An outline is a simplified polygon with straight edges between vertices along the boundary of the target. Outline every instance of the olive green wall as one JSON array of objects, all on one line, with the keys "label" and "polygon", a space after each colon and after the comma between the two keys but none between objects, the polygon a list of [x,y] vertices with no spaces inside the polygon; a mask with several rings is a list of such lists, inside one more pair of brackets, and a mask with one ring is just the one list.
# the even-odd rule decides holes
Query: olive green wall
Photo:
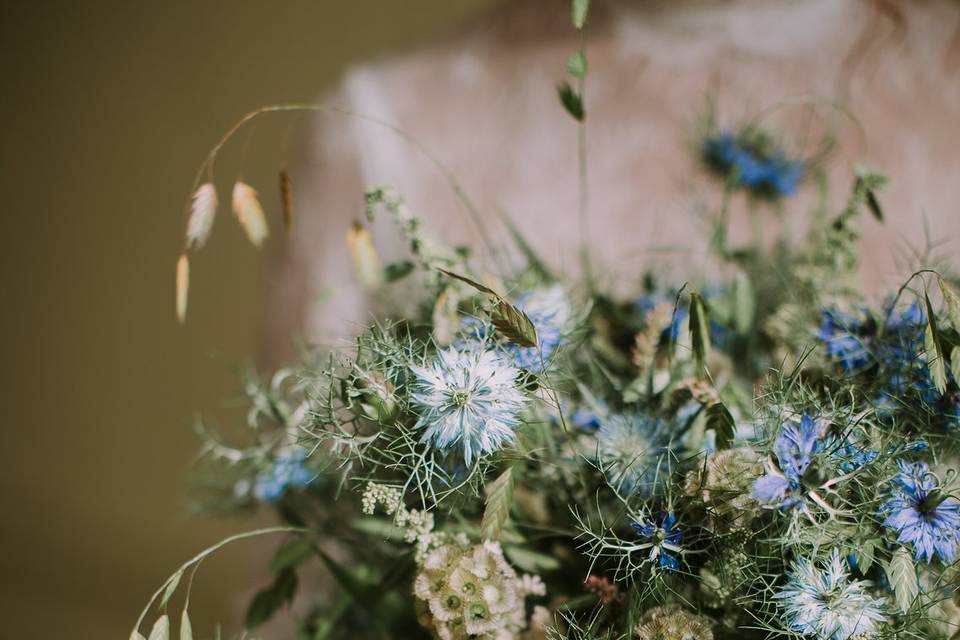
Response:
[{"label": "olive green wall", "polygon": [[[240,114],[264,103],[314,99],[348,63],[410,47],[477,15],[491,0],[415,0],[285,1],[218,0],[158,2],[74,0],[70,2],[6,2],[0,10],[0,123],[2,262],[2,463],[3,523],[0,528],[0,607],[3,638],[123,639],[148,595],[179,563],[204,546],[248,525],[183,517],[182,481],[197,443],[189,427],[193,410],[215,410],[236,388],[230,367],[256,353],[261,298],[270,251],[257,256],[233,224],[219,224],[208,249],[195,260],[190,323],[180,329],[173,316],[173,270],[182,232],[182,208],[193,174],[207,149]],[[223,554],[202,569],[192,605],[196,626],[209,632],[211,621],[234,616],[237,587],[254,572],[249,545]],[[244,175],[252,184],[275,184],[282,124],[258,126],[244,162]],[[238,148],[219,169],[223,178],[235,176]]]}]

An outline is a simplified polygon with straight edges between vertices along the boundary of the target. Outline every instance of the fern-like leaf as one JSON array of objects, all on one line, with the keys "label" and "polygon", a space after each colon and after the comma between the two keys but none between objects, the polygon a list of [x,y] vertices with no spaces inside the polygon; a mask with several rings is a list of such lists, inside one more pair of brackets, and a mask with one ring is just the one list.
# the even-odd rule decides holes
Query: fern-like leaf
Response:
[{"label": "fern-like leaf", "polygon": [[508,467],[501,475],[496,478],[490,486],[486,501],[486,505],[481,525],[481,533],[483,538],[489,540],[497,540],[508,517],[513,499],[514,478],[513,467]]}]

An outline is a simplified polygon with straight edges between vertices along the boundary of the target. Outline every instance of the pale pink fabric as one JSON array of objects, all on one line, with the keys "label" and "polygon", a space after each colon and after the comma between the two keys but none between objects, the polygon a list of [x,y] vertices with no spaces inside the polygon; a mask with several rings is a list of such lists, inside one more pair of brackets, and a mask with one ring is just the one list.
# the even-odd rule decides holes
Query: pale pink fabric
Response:
[{"label": "pale pink fabric", "polygon": [[[692,150],[696,125],[711,98],[720,124],[734,126],[788,96],[810,95],[841,103],[862,122],[869,138],[837,111],[818,107],[814,121],[804,108],[779,109],[768,120],[799,138],[810,127],[809,140],[831,127],[839,146],[829,163],[831,208],[839,211],[848,195],[854,161],[866,161],[891,175],[892,185],[881,197],[890,219],[883,226],[865,218],[863,276],[871,291],[898,279],[917,261],[907,256],[906,246],[924,247],[926,228],[933,239],[954,238],[960,230],[960,49],[958,3],[831,0],[596,2],[588,39],[589,241],[610,280],[625,287],[635,283],[645,265],[653,265],[673,283],[702,272],[707,234],[703,216],[718,207],[719,184],[701,170]],[[550,263],[574,273],[577,269],[577,130],[556,99],[554,87],[564,76],[564,60],[577,44],[564,1],[517,2],[439,44],[411,54],[350,70],[328,102],[392,122],[423,143],[457,175],[483,212],[493,235],[506,238],[498,215],[507,214]],[[424,156],[390,132],[361,121],[326,114],[317,117],[306,161],[295,176],[297,218],[294,239],[273,287],[278,301],[270,323],[274,354],[288,353],[291,332],[317,342],[349,336],[367,317],[372,302],[357,289],[344,239],[349,222],[363,217],[362,188],[368,184],[388,183],[404,194],[435,237],[480,248],[478,233],[442,176]],[[798,234],[809,217],[814,187],[807,187],[808,195],[787,200],[783,214],[792,236]],[[405,250],[392,226],[381,220],[373,234],[385,261],[403,257]],[[746,237],[745,202],[736,202],[736,236]],[[775,214],[764,211],[766,235],[775,234]],[[336,292],[332,300],[318,300],[331,287]],[[941,246],[941,254],[956,251],[956,243]]]}]

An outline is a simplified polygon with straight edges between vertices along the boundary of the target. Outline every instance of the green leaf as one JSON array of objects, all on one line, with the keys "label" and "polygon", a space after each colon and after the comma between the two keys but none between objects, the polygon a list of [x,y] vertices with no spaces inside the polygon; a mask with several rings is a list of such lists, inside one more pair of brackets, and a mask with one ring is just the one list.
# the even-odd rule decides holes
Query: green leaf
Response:
[{"label": "green leaf", "polygon": [[270,586],[258,592],[254,597],[248,609],[245,624],[248,630],[254,629],[267,621],[283,606],[292,602],[298,586],[298,581],[296,573],[293,569],[288,569],[281,572]]},{"label": "green leaf", "polygon": [[582,49],[578,49],[571,53],[566,60],[566,69],[569,74],[575,77],[580,78],[584,77],[587,72],[587,61]]},{"label": "green leaf", "polygon": [[192,625],[187,611],[185,608],[182,613],[180,627],[180,640],[193,640]]},{"label": "green leaf", "polygon": [[883,222],[884,216],[882,209],[876,197],[875,192],[871,189],[867,189],[865,193],[866,201],[868,207],[871,212],[878,221]]},{"label": "green leaf", "polygon": [[504,553],[513,565],[518,568],[534,574],[553,571],[559,569],[561,566],[560,562],[554,557],[527,549],[523,547],[510,545],[504,547]]},{"label": "green leaf", "polygon": [[586,21],[589,9],[589,0],[572,0],[571,18],[573,26],[577,29],[582,29]]},{"label": "green leaf", "polygon": [[919,585],[912,555],[905,547],[900,547],[894,553],[886,568],[887,579],[894,592],[894,600],[903,613],[907,613],[919,593]]},{"label": "green leaf", "polygon": [[691,292],[689,323],[691,341],[693,352],[699,368],[703,369],[710,347],[709,323],[705,301],[699,293]]},{"label": "green leaf", "polygon": [[183,570],[181,569],[170,578],[160,600],[159,606],[161,609],[165,608],[170,599],[178,586],[183,574]]},{"label": "green leaf", "polygon": [[925,292],[925,300],[928,322],[924,337],[925,341],[926,360],[931,373],[931,377],[937,389],[941,394],[945,393],[947,380],[946,369],[946,359],[942,349],[939,332],[934,311],[928,296]]},{"label": "green leaf", "polygon": [[752,284],[748,275],[743,272],[738,272],[735,277],[734,284],[734,307],[732,315],[735,330],[742,335],[746,335],[752,327],[755,315],[756,300]]},{"label": "green leaf", "polygon": [[146,640],[142,634],[140,634],[138,630],[134,630],[131,632],[130,639],[128,640]]},{"label": "green leaf", "polygon": [[513,467],[508,467],[503,473],[494,480],[490,487],[486,500],[486,505],[481,524],[481,534],[484,540],[498,540],[503,526],[507,519],[512,505],[514,481]]},{"label": "green leaf", "polygon": [[270,562],[269,567],[269,571],[275,575],[285,570],[296,566],[309,559],[315,555],[313,548],[308,542],[301,538],[293,538],[280,547]]},{"label": "green leaf", "polygon": [[150,633],[148,640],[169,640],[170,634],[170,625],[168,616],[164,613],[156,622]]},{"label": "green leaf", "polygon": [[862,574],[866,574],[873,565],[875,557],[875,551],[877,543],[877,539],[867,539],[856,550],[856,556],[858,568]]},{"label": "green leaf", "polygon": [[726,406],[721,402],[717,402],[706,408],[706,428],[714,430],[716,438],[716,445],[717,449],[728,449],[732,444],[735,436],[736,428],[736,424],[732,415]]},{"label": "green leaf", "polygon": [[387,264],[384,269],[384,277],[387,282],[395,282],[409,275],[414,270],[414,263],[405,259],[404,261],[396,262]]},{"label": "green leaf", "polygon": [[947,308],[947,316],[951,324],[956,331],[960,332],[960,296],[952,286],[942,277],[938,275],[938,283]]},{"label": "green leaf", "polygon": [[564,82],[557,87],[558,95],[561,102],[568,113],[578,121],[583,121],[585,114],[582,98],[569,83]]}]

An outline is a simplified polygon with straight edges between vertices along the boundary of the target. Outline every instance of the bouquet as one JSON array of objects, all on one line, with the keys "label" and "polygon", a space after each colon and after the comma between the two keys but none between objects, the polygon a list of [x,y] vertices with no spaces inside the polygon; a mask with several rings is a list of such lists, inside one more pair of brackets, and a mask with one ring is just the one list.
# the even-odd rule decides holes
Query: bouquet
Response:
[{"label": "bouquet", "polygon": [[[433,236],[397,191],[386,185],[366,189],[367,217],[389,216],[410,246],[409,260],[382,266],[368,231],[358,222],[347,236],[359,283],[374,293],[415,281],[419,298],[404,314],[388,314],[357,336],[349,349],[305,348],[300,364],[268,376],[248,375],[247,442],[229,442],[207,423],[197,425],[203,442],[192,498],[197,509],[215,513],[250,513],[270,507],[282,523],[229,538],[185,563],[156,591],[130,638],[170,638],[172,603],[186,590],[178,625],[181,640],[193,639],[188,592],[203,559],[225,544],[263,535],[276,539],[269,580],[250,602],[240,637],[248,638],[297,598],[296,638],[420,638],[498,640],[635,640],[954,638],[960,628],[958,462],[960,458],[960,293],[948,273],[921,263],[888,295],[872,300],[857,287],[857,228],[865,214],[884,218],[878,195],[886,179],[864,166],[855,166],[847,205],[841,211],[814,210],[806,240],[728,246],[726,205],[712,217],[710,271],[675,281],[640,272],[630,295],[613,294],[586,250],[579,279],[556,274],[517,233],[513,253],[521,267],[479,270],[466,247],[448,247]],[[711,117],[694,147],[726,196],[744,193],[761,225],[781,201],[821,177],[829,140],[807,158],[789,154],[783,133],[751,122],[734,129],[719,128]],[[185,317],[190,253],[205,245],[217,207],[217,191],[210,179],[197,186],[189,206],[185,250],[177,265],[177,314]],[[236,216],[256,246],[269,234],[256,191],[237,182],[231,199]],[[571,80],[558,88],[560,104],[584,126],[586,58],[581,48],[566,61]],[[298,596],[299,576],[320,570],[329,578],[327,588]],[[293,212],[290,180],[281,176],[281,200],[287,221]],[[589,6],[575,0],[572,23],[582,30]],[[295,105],[260,109],[234,128],[265,112],[325,108]],[[200,171],[211,173],[220,142]]]}]

